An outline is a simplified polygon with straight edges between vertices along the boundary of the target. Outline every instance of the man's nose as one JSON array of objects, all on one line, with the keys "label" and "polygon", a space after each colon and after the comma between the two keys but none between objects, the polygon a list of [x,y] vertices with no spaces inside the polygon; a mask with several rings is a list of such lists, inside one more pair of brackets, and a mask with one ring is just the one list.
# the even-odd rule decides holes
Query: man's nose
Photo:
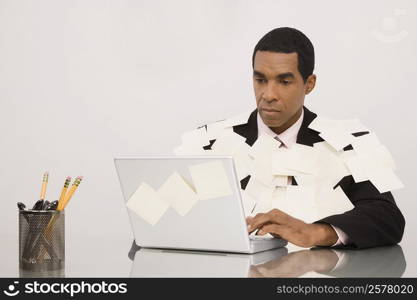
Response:
[{"label": "man's nose", "polygon": [[264,91],[263,97],[265,101],[269,102],[276,101],[277,101],[279,97],[278,96],[277,90],[273,83],[268,83]]}]

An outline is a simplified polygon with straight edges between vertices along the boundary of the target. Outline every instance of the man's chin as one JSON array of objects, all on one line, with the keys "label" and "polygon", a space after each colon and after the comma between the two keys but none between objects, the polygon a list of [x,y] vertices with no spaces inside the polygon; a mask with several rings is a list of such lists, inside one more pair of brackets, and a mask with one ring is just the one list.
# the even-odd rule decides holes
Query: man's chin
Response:
[{"label": "man's chin", "polygon": [[263,119],[264,124],[269,127],[272,128],[277,127],[281,127],[283,123],[281,120],[273,120]]}]

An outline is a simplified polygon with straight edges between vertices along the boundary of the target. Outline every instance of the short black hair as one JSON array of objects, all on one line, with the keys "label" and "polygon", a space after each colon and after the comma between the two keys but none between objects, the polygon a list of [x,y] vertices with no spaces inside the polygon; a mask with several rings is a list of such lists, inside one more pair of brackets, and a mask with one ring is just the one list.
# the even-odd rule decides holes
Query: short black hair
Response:
[{"label": "short black hair", "polygon": [[281,27],[272,30],[262,37],[254,48],[252,59],[252,66],[254,69],[254,62],[256,51],[266,51],[282,53],[292,53],[296,52],[298,56],[298,69],[305,83],[309,75],[313,74],[315,58],[313,45],[306,35],[296,29],[288,27]]}]

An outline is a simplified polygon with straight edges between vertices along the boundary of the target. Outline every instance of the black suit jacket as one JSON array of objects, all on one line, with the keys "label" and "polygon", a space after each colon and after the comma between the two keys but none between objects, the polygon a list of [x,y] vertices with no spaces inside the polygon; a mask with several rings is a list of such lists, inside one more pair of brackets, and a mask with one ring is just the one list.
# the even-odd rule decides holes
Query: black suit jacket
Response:
[{"label": "black suit jacket", "polygon": [[[341,247],[356,249],[395,244],[401,241],[405,224],[405,220],[394,199],[390,192],[380,193],[373,185],[370,181],[355,183],[352,176],[346,176],[336,185],[341,187],[354,206],[353,209],[342,214],[332,215],[317,221],[314,223],[326,223],[338,227],[346,233],[350,243]],[[301,127],[297,136],[297,143],[309,146],[311,146],[315,143],[323,141],[318,132],[308,128],[309,124],[318,116],[304,107],[304,118]],[[252,146],[258,138],[257,117],[257,109],[251,113],[247,124],[238,125],[233,127],[234,132],[246,138],[246,143]],[[249,176],[241,180],[241,186],[244,190],[251,176]],[[209,150],[216,140],[211,140],[209,145],[203,148]],[[353,133],[354,136],[360,136],[368,132]],[[350,145],[343,150],[352,149]]]}]

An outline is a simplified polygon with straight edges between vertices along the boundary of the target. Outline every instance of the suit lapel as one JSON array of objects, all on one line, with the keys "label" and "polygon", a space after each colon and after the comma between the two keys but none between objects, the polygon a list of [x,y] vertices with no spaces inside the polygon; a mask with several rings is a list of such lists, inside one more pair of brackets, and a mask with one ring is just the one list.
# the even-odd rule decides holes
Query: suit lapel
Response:
[{"label": "suit lapel", "polygon": [[304,116],[302,124],[298,133],[296,142],[304,145],[311,146],[315,143],[325,141],[319,136],[318,132],[315,131],[309,128],[308,127],[313,120],[317,117],[317,115],[309,110],[304,106],[303,108],[304,110]]},{"label": "suit lapel", "polygon": [[258,135],[257,116],[257,109],[255,109],[251,114],[248,120],[248,123],[239,125],[233,127],[233,131],[238,134],[246,138],[246,143],[251,146],[254,144],[257,139]]}]

